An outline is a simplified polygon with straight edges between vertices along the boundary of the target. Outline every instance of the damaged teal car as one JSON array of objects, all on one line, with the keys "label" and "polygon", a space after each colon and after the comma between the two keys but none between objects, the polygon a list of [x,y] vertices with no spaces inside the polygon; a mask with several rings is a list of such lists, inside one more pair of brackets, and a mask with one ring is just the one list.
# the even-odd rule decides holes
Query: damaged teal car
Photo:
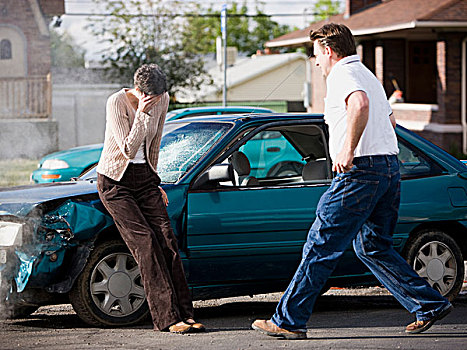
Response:
[{"label": "damaged teal car", "polygon": [[[158,171],[170,201],[168,210],[179,245],[190,289],[195,300],[272,292],[284,290],[298,265],[308,230],[313,220],[319,198],[328,187],[333,177],[327,143],[327,129],[321,115],[286,114],[264,114],[199,117],[167,122],[162,139]],[[96,189],[96,171],[91,170],[76,181],[0,189],[0,279],[1,315],[13,317],[25,316],[42,305],[70,302],[80,318],[93,326],[122,326],[134,324],[145,318],[148,312],[138,267],[121,239],[111,218],[99,200]],[[464,273],[464,259],[467,254],[467,170],[463,164],[442,150],[406,129],[397,127],[400,152],[399,157],[402,176],[402,199],[399,219],[393,238],[394,246],[421,276],[448,298],[454,299],[461,290]],[[333,274],[328,286],[353,286],[378,284],[349,247]],[[264,165],[273,161],[278,164],[276,171],[264,171]]]}]

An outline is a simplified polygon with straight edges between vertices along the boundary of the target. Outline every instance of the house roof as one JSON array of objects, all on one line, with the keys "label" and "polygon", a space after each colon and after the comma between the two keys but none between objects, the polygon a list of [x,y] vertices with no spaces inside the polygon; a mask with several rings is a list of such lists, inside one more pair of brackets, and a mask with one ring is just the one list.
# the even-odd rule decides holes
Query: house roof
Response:
[{"label": "house roof", "polygon": [[264,46],[269,47],[294,46],[301,46],[309,41],[309,34],[311,30],[317,29],[326,23],[332,22],[337,23],[344,24],[350,28],[355,36],[372,34],[419,27],[462,27],[467,28],[467,1],[463,0],[383,0],[381,3],[371,6],[345,18],[343,14],[339,14],[322,21],[314,23],[304,29],[295,31],[269,41]]},{"label": "house roof", "polygon": [[[253,56],[240,61],[236,64],[227,68],[227,87],[233,87],[240,84],[274,70],[284,65],[297,60],[306,60],[307,56],[305,54],[298,52],[293,53],[277,54]],[[216,72],[221,72],[217,68]],[[219,77],[222,80],[220,73]]]},{"label": "house roof", "polygon": [[[227,88],[232,88],[276,69],[297,60],[307,60],[307,56],[305,54],[298,52],[293,52],[295,53],[261,55],[250,57],[238,58],[235,64],[227,68]],[[209,95],[218,91],[222,87],[223,73],[217,65],[207,71],[213,80],[213,84],[202,88],[196,95],[193,92],[181,91],[181,100],[190,100]]]}]

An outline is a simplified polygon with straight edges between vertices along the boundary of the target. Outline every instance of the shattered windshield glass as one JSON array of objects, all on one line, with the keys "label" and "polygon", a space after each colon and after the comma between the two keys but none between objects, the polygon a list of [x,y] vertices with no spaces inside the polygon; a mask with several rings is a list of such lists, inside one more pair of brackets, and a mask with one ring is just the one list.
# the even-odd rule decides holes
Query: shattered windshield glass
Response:
[{"label": "shattered windshield glass", "polygon": [[171,183],[177,182],[224,134],[230,129],[232,125],[228,123],[207,122],[192,122],[190,123],[182,123],[166,124],[162,138],[157,170],[162,182]]},{"label": "shattered windshield glass", "polygon": [[[190,169],[198,162],[201,158],[233,125],[229,123],[211,122],[188,122],[184,123],[169,123],[165,125],[162,138],[157,169],[158,173],[163,183],[175,183]],[[97,177],[96,168],[94,168],[82,176],[80,180],[95,180]]]}]

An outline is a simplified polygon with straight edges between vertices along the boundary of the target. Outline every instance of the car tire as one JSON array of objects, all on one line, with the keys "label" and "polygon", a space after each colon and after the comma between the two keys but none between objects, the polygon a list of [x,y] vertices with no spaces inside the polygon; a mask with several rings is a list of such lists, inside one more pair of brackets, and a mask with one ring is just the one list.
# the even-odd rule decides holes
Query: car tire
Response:
[{"label": "car tire", "polygon": [[421,232],[407,243],[405,251],[407,260],[411,267],[433,287],[449,300],[453,300],[459,293],[462,287],[464,275],[464,263],[462,253],[458,245],[452,237],[439,230],[427,230]]},{"label": "car tire", "polygon": [[75,311],[83,321],[93,326],[104,327],[126,326],[136,324],[146,318],[149,312],[138,266],[123,241],[113,240],[102,243],[92,251],[87,263],[70,292],[70,301]]}]

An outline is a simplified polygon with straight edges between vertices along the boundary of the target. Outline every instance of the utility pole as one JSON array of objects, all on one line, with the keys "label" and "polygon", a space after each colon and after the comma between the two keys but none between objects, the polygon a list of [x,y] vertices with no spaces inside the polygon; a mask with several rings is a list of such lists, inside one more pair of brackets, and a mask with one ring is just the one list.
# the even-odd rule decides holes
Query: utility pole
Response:
[{"label": "utility pole", "polygon": [[226,107],[227,105],[227,4],[222,5],[221,16],[221,28],[223,43],[223,106]]}]

